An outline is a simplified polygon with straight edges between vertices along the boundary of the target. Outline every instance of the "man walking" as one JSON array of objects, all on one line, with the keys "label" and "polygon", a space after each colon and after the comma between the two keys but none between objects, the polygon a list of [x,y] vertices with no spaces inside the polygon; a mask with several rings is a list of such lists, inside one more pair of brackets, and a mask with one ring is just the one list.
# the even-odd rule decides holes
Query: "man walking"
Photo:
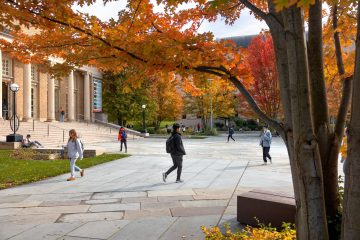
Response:
[{"label": "man walking", "polygon": [[177,174],[176,183],[180,183],[184,181],[180,179],[182,170],[183,155],[187,155],[186,154],[183,144],[180,132],[180,125],[176,122],[173,126],[172,136],[168,139],[167,144],[168,146],[169,144],[169,150],[173,162],[173,166],[168,169],[168,171],[163,173],[163,181],[166,182],[166,179],[169,174],[176,169],[177,169]]},{"label": "man walking", "polygon": [[269,158],[270,163],[272,163],[272,159],[269,153],[270,149],[271,142],[272,140],[272,136],[270,131],[269,130],[267,125],[266,124],[263,128],[263,132],[261,136],[260,145],[262,146],[263,150],[263,157],[264,165],[268,164],[267,163],[267,158]]},{"label": "man walking", "polygon": [[232,135],[234,134],[234,130],[233,126],[230,126],[228,130],[228,141],[226,142],[229,142],[230,137],[234,142],[235,140]]}]

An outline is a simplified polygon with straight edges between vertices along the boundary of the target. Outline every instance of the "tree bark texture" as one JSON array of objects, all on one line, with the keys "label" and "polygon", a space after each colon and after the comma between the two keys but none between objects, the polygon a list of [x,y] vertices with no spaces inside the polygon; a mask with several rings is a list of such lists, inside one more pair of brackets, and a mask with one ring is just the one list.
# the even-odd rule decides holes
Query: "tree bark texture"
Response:
[{"label": "tree bark texture", "polygon": [[358,1],[357,24],[355,62],[355,66],[353,82],[352,106],[348,142],[348,156],[346,160],[348,169],[345,172],[345,187],[343,211],[342,232],[342,239],[351,240],[360,239],[360,103],[360,31],[360,1]]},{"label": "tree bark texture", "polygon": [[290,89],[292,112],[292,120],[294,144],[294,159],[299,171],[299,184],[300,206],[298,206],[297,233],[298,239],[328,239],[327,225],[324,198],[324,194],[322,174],[322,166],[320,157],[318,143],[313,128],[313,122],[311,112],[311,108],[309,82],[309,75],[308,62],[303,16],[302,9],[295,7],[291,7],[283,12],[285,26],[287,51],[289,71]]}]

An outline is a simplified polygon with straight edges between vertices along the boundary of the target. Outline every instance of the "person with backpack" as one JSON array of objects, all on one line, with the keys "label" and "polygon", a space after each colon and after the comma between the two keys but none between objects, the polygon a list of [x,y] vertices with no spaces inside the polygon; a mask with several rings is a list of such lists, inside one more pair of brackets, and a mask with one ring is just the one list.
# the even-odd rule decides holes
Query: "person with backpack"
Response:
[{"label": "person with backpack", "polygon": [[71,176],[66,180],[68,181],[72,181],[76,179],[75,176],[75,171],[79,171],[82,178],[84,175],[84,169],[79,168],[76,164],[76,160],[79,158],[81,161],[83,158],[83,145],[80,140],[79,140],[76,132],[74,128],[69,131],[69,137],[67,145],[67,149],[68,157],[70,160],[70,170]]},{"label": "person with backpack", "polygon": [[125,153],[127,153],[127,135],[125,130],[124,127],[121,127],[119,130],[118,137],[118,141],[120,141],[120,151],[122,151],[123,143],[125,148]]},{"label": "person with backpack", "polygon": [[234,129],[232,125],[230,128],[229,126],[228,133],[228,138],[227,142],[229,142],[230,137],[234,142],[235,140],[232,135],[234,134]]},{"label": "person with backpack", "polygon": [[183,159],[183,155],[187,155],[186,154],[183,144],[180,132],[180,125],[176,122],[173,126],[173,130],[171,135],[169,139],[166,142],[166,151],[171,154],[171,157],[173,162],[173,166],[169,168],[167,172],[162,173],[163,181],[166,182],[167,177],[170,173],[176,169],[177,169],[177,174],[176,183],[180,183],[184,181],[182,179],[181,181],[181,176]]},{"label": "person with backpack", "polygon": [[268,164],[267,163],[267,158],[269,159],[270,163],[272,163],[272,159],[269,153],[272,139],[272,135],[266,124],[263,128],[263,132],[261,135],[260,145],[263,149],[263,157],[264,165]]}]

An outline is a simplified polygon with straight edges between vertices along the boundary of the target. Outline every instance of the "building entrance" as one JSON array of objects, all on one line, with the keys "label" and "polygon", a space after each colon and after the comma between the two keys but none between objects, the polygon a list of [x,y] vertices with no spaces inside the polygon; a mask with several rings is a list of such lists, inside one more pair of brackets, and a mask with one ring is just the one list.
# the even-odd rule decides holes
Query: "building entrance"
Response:
[{"label": "building entrance", "polygon": [[2,82],[2,114],[4,119],[8,120],[9,118],[9,83],[5,82]]}]

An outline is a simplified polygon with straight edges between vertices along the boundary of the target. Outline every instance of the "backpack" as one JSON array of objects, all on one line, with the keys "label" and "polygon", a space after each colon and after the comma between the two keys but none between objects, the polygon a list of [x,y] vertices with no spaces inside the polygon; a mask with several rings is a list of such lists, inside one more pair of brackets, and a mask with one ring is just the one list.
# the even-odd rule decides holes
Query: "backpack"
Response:
[{"label": "backpack", "polygon": [[[79,139],[78,138],[81,148],[82,152],[84,152],[84,146],[83,142]],[[75,145],[77,149],[77,144],[75,144]]]},{"label": "backpack", "polygon": [[127,135],[125,131],[122,131],[121,136],[122,139],[126,139],[127,137]]},{"label": "backpack", "polygon": [[173,135],[169,137],[166,142],[166,151],[167,153],[171,153],[175,150],[175,146],[174,135]]}]

